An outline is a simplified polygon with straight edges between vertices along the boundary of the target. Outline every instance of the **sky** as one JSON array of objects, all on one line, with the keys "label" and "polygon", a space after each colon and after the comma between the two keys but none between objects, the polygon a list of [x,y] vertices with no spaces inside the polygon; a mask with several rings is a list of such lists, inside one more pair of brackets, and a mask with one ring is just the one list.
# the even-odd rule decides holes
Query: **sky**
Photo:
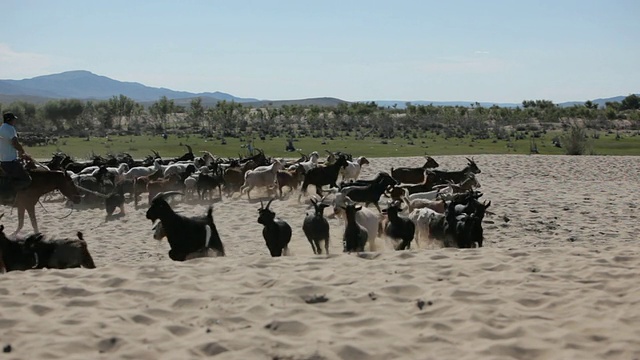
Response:
[{"label": "sky", "polygon": [[527,99],[546,99],[555,102],[591,100],[640,92],[640,20],[640,1],[634,0],[482,0],[393,0],[326,0],[318,1],[296,0],[182,0],[178,1],[158,0],[0,0],[0,78],[17,80],[75,70],[85,70],[117,80],[196,93],[220,91],[239,97],[275,100],[333,97],[348,101],[391,100],[414,101],[470,101],[502,103],[519,103]]}]

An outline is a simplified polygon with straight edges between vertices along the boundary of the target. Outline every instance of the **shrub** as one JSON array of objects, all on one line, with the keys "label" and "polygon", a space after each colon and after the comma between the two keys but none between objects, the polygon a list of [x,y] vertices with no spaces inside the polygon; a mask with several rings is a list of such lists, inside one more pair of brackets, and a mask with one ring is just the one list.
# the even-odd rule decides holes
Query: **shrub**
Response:
[{"label": "shrub", "polygon": [[572,124],[562,136],[562,144],[564,148],[567,155],[583,155],[589,153],[590,148],[590,144],[586,133],[586,129],[582,127],[575,124]]}]

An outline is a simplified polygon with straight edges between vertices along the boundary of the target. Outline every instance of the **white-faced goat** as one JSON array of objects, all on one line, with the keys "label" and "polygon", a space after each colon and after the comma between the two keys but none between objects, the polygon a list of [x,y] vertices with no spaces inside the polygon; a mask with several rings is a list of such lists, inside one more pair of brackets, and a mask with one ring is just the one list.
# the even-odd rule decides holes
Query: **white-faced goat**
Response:
[{"label": "white-faced goat", "polygon": [[399,214],[402,210],[400,201],[392,201],[384,211],[387,215],[388,221],[381,223],[380,231],[382,232],[396,243],[394,247],[395,250],[401,250],[410,249],[410,246],[415,234],[415,224],[408,218]]},{"label": "white-faced goat", "polygon": [[146,211],[146,218],[154,222],[159,219],[162,224],[162,228],[168,240],[170,246],[169,257],[173,260],[178,261],[182,261],[186,260],[188,255],[202,250],[208,248],[214,250],[218,256],[225,256],[224,248],[216,227],[213,221],[212,211],[212,207],[209,207],[206,217],[190,218],[178,214],[171,208],[166,199],[169,195],[182,195],[182,193],[177,191],[170,191],[157,194],[152,200],[150,208]]},{"label": "white-faced goat", "polygon": [[[356,222],[364,227],[367,231],[368,236],[367,241],[368,242],[370,251],[376,251],[376,240],[381,214],[365,207],[355,213]],[[346,215],[344,210],[347,205],[354,205],[355,203],[347,196],[341,193],[335,195],[334,211],[334,215],[346,220]]]},{"label": "white-faced goat", "polygon": [[273,200],[273,198],[269,200],[265,208],[261,200],[261,208],[258,209],[259,215],[257,222],[264,226],[262,233],[264,239],[272,257],[277,257],[285,255],[288,255],[288,245],[291,239],[292,234],[292,230],[287,222],[279,218],[277,218],[275,212],[274,212],[268,208]]},{"label": "white-faced goat", "polygon": [[346,167],[340,171],[342,177],[342,181],[353,181],[357,180],[359,176],[363,166],[370,163],[364,156],[360,156],[354,160],[356,161],[349,161]]},{"label": "white-faced goat", "polygon": [[366,243],[369,236],[366,228],[356,222],[356,213],[362,210],[362,206],[357,206],[352,203],[341,208],[345,211],[346,219],[346,224],[343,236],[343,252],[363,252]]},{"label": "white-faced goat", "polygon": [[27,251],[33,254],[36,260],[35,268],[40,269],[45,268],[60,269],[84,267],[85,268],[96,268],[95,264],[88,250],[86,241],[83,238],[83,233],[77,232],[77,239],[70,238],[58,239],[46,239],[43,234],[39,233],[33,234],[27,237],[24,242],[24,246]]},{"label": "white-faced goat", "polygon": [[255,186],[264,187],[277,186],[277,174],[278,170],[282,170],[284,166],[280,161],[276,160],[271,165],[265,166],[259,166],[252,170],[247,171],[244,175],[244,183],[240,189],[241,194],[246,191],[248,197],[250,200],[250,192]]},{"label": "white-faced goat", "polygon": [[319,203],[314,199],[309,199],[314,207],[314,213],[308,213],[304,220],[302,228],[313,250],[314,254],[322,254],[322,250],[320,246],[320,241],[324,241],[325,253],[329,255],[330,229],[329,224],[326,218],[324,218],[323,213],[324,209],[329,206],[321,202]]}]

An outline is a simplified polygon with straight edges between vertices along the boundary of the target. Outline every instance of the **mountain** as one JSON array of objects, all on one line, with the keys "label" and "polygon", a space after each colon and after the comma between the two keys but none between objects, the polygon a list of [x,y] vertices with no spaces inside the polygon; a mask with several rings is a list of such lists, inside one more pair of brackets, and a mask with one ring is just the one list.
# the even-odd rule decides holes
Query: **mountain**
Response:
[{"label": "mountain", "polygon": [[[146,106],[150,105],[163,96],[173,100],[176,105],[189,106],[191,100],[195,98],[201,98],[203,106],[208,107],[214,106],[219,100],[233,101],[255,107],[291,105],[308,106],[312,105],[323,106],[335,106],[346,101],[330,97],[284,100],[261,100],[253,98],[242,98],[218,91],[214,92],[193,93],[162,88],[151,87],[135,82],[124,82],[115,80],[83,70],[78,70],[20,80],[0,80],[0,103],[9,103],[19,100],[37,104],[42,104],[52,99],[74,98],[84,100],[94,99],[103,100],[122,94]],[[407,101],[415,105],[454,106],[463,106],[468,107],[476,101],[427,101],[419,100],[415,101],[397,100],[370,100],[383,107],[395,107],[399,109],[405,109]],[[620,102],[627,96],[617,96],[590,100],[603,108],[606,102]],[[523,105],[519,103],[502,103],[480,102],[481,106],[488,107],[495,106],[514,108]],[[562,107],[567,107],[584,104],[586,100],[558,103]]]},{"label": "mountain", "polygon": [[0,94],[19,96],[25,95],[43,97],[54,99],[72,98],[81,99],[93,99],[104,100],[122,94],[138,102],[148,101],[153,102],[164,96],[170,99],[190,99],[198,97],[240,102],[249,102],[258,101],[258,99],[248,98],[241,98],[220,92],[193,93],[160,88],[149,87],[135,82],[122,82],[81,70],[82,71],[72,71],[20,80],[0,80]]}]

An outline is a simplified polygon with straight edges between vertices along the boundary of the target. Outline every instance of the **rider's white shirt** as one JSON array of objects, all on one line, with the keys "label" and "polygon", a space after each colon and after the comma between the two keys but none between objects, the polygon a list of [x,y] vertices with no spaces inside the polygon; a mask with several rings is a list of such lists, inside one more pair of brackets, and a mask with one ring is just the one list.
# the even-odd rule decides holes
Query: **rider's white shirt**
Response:
[{"label": "rider's white shirt", "polygon": [[14,126],[7,123],[3,123],[0,127],[0,161],[12,161],[18,159],[18,153],[11,143],[11,140],[15,137],[17,137],[17,133]]}]

